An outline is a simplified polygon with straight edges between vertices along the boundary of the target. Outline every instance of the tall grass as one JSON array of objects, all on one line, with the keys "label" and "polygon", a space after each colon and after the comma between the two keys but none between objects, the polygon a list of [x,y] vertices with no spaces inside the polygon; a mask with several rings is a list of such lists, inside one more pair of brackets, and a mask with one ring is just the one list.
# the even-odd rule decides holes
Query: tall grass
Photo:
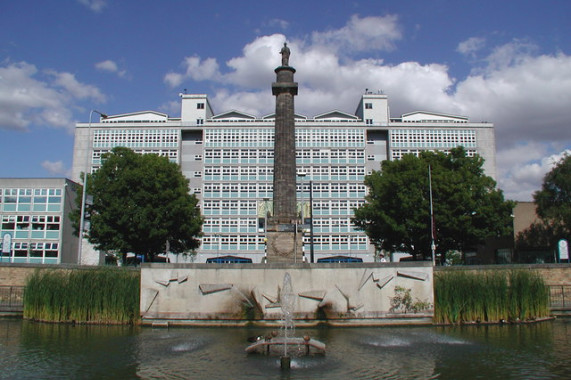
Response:
[{"label": "tall grass", "polygon": [[435,278],[434,290],[435,296],[435,310],[434,319],[435,323],[453,324],[467,322],[490,322],[528,320],[549,316],[549,291],[542,278],[537,273],[524,270],[516,271],[494,271],[475,273],[460,271],[440,272]]},{"label": "tall grass", "polygon": [[59,322],[120,324],[132,324],[138,320],[139,312],[140,277],[138,272],[119,269],[99,269],[65,271],[59,270],[47,270],[37,271],[28,279],[24,296],[24,318],[44,321]]}]

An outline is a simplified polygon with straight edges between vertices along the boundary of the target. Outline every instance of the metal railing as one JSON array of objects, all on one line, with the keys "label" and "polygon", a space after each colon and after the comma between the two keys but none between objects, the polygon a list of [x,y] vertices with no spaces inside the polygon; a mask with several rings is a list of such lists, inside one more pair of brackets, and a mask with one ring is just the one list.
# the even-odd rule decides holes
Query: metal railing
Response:
[{"label": "metal railing", "polygon": [[0,286],[0,312],[23,312],[23,305],[24,291],[25,287],[21,286]]},{"label": "metal railing", "polygon": [[571,285],[549,285],[550,293],[550,307],[553,309],[571,309]]}]

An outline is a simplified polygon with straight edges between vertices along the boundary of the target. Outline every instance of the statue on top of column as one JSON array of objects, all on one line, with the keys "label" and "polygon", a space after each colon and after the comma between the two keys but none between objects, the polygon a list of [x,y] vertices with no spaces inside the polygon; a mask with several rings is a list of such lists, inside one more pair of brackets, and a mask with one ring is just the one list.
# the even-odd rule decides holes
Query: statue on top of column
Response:
[{"label": "statue on top of column", "polygon": [[282,56],[282,66],[289,66],[290,49],[287,47],[287,43],[284,42],[284,45],[281,50],[280,53]]}]

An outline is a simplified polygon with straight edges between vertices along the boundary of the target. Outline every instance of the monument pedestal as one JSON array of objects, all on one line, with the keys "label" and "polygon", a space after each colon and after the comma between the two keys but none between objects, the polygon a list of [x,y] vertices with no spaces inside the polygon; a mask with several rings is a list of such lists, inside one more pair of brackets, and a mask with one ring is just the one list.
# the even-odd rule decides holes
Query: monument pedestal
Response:
[{"label": "monument pedestal", "polygon": [[303,243],[302,238],[303,234],[300,225],[296,224],[287,224],[281,223],[279,224],[269,224],[266,233],[266,255],[267,263],[303,263]]}]

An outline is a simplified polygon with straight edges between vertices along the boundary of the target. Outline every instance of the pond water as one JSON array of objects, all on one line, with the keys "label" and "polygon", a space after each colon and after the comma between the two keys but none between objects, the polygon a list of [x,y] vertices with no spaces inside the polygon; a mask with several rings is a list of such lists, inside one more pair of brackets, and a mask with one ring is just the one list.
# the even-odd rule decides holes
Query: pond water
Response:
[{"label": "pond water", "polygon": [[268,379],[532,379],[571,379],[571,318],[528,325],[444,327],[323,328],[295,330],[295,336],[308,335],[327,344],[327,353],[322,356],[294,357],[291,370],[280,370],[280,357],[245,354],[248,337],[269,333],[268,329],[246,328],[181,328],[159,329],[135,327],[80,326],[41,324],[26,321],[0,319],[0,379]]}]

